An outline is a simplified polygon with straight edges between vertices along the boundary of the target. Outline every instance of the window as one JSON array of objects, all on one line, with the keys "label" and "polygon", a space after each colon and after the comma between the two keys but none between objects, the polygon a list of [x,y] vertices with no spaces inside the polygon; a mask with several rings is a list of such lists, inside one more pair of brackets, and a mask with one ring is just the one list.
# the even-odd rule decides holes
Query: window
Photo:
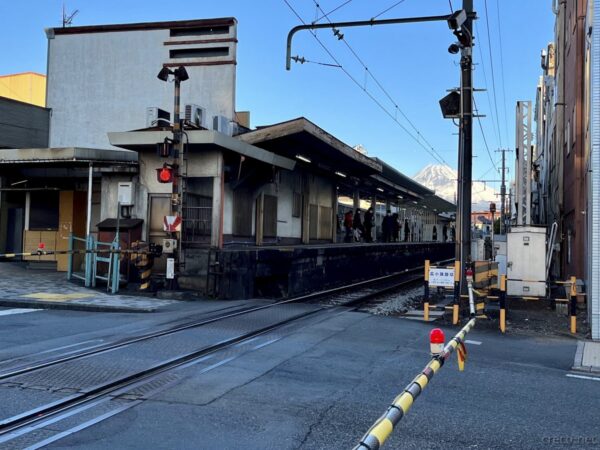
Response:
[{"label": "window", "polygon": [[302,195],[298,192],[294,192],[293,194],[292,213],[292,217],[296,217],[297,218],[301,217],[302,201]]},{"label": "window", "polygon": [[50,191],[32,191],[30,194],[29,230],[57,230],[59,222],[59,191],[53,190],[55,191],[48,190]]},{"label": "window", "polygon": [[213,47],[211,48],[198,48],[178,49],[170,50],[170,59],[195,58],[204,58],[213,57],[228,56],[229,52],[229,47]]},{"label": "window", "polygon": [[229,26],[225,25],[220,26],[212,26],[198,27],[180,28],[170,29],[170,37],[195,36],[207,36],[227,34],[229,33]]}]

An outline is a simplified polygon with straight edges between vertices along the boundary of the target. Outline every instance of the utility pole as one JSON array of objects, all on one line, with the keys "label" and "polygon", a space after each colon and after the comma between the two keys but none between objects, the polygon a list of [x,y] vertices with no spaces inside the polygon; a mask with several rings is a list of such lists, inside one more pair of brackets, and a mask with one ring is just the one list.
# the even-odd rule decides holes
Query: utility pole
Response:
[{"label": "utility pole", "polygon": [[506,204],[505,200],[506,196],[505,173],[505,157],[506,149],[501,149],[496,151],[498,151],[502,153],[501,191],[500,195],[501,195],[500,221],[500,235],[505,234],[506,230],[505,206]]},{"label": "utility pole", "polygon": [[471,202],[472,168],[472,121],[473,117],[472,104],[472,96],[473,92],[472,83],[472,49],[473,41],[472,24],[473,0],[463,0],[463,9],[467,15],[467,19],[461,27],[468,36],[468,45],[463,45],[461,52],[461,114],[459,140],[458,181],[458,206],[457,223],[456,258],[460,260],[460,293],[466,293],[467,285],[465,281],[467,264],[471,263]]}]

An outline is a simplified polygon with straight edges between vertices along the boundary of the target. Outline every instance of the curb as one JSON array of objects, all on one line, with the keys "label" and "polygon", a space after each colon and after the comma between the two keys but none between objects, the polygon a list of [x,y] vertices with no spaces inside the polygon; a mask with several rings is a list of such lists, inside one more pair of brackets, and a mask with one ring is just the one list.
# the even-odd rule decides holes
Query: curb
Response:
[{"label": "curb", "polygon": [[592,373],[596,374],[600,373],[600,367],[590,366],[582,366],[583,360],[583,356],[585,344],[587,342],[579,340],[577,346],[577,348],[574,360],[574,363],[571,369],[572,370],[585,373]]},{"label": "curb", "polygon": [[50,302],[26,300],[0,299],[0,306],[13,307],[37,308],[63,310],[71,310],[93,312],[105,312],[128,313],[146,313],[155,312],[158,308],[140,308],[99,305],[87,304],[80,304],[74,303],[70,304],[65,302]]}]

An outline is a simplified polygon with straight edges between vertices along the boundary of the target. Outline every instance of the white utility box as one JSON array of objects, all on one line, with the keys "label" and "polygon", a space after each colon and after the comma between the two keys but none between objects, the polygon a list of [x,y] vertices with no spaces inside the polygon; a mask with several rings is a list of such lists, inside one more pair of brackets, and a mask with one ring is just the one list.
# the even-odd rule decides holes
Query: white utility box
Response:
[{"label": "white utility box", "polygon": [[507,294],[511,296],[521,296],[544,297],[546,293],[546,269],[545,265],[546,257],[546,227],[539,227],[523,226],[521,227],[513,227],[507,235]]},{"label": "white utility box", "polygon": [[132,206],[134,203],[134,191],[133,182],[118,182],[118,201],[121,206]]}]

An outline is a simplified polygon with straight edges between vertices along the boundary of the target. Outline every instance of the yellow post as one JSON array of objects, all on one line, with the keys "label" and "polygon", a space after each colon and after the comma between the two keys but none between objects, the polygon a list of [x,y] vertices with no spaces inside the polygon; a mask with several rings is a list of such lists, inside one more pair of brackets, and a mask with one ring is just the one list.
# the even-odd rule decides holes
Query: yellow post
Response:
[{"label": "yellow post", "polygon": [[570,330],[572,334],[576,334],[577,330],[576,320],[577,306],[577,296],[576,279],[575,275],[570,278],[570,300],[571,304],[570,313]]},{"label": "yellow post", "polygon": [[425,283],[424,288],[424,321],[429,321],[429,277],[430,261],[425,259],[424,271],[425,269],[424,275],[424,279]]},{"label": "yellow post", "polygon": [[460,268],[460,261],[455,261],[454,275],[455,289],[453,307],[453,315],[452,324],[456,326],[459,322],[459,298]]},{"label": "yellow post", "polygon": [[503,334],[506,330],[506,303],[505,305],[506,299],[506,275],[501,275],[500,280],[500,288],[501,292],[500,297],[500,329]]}]

